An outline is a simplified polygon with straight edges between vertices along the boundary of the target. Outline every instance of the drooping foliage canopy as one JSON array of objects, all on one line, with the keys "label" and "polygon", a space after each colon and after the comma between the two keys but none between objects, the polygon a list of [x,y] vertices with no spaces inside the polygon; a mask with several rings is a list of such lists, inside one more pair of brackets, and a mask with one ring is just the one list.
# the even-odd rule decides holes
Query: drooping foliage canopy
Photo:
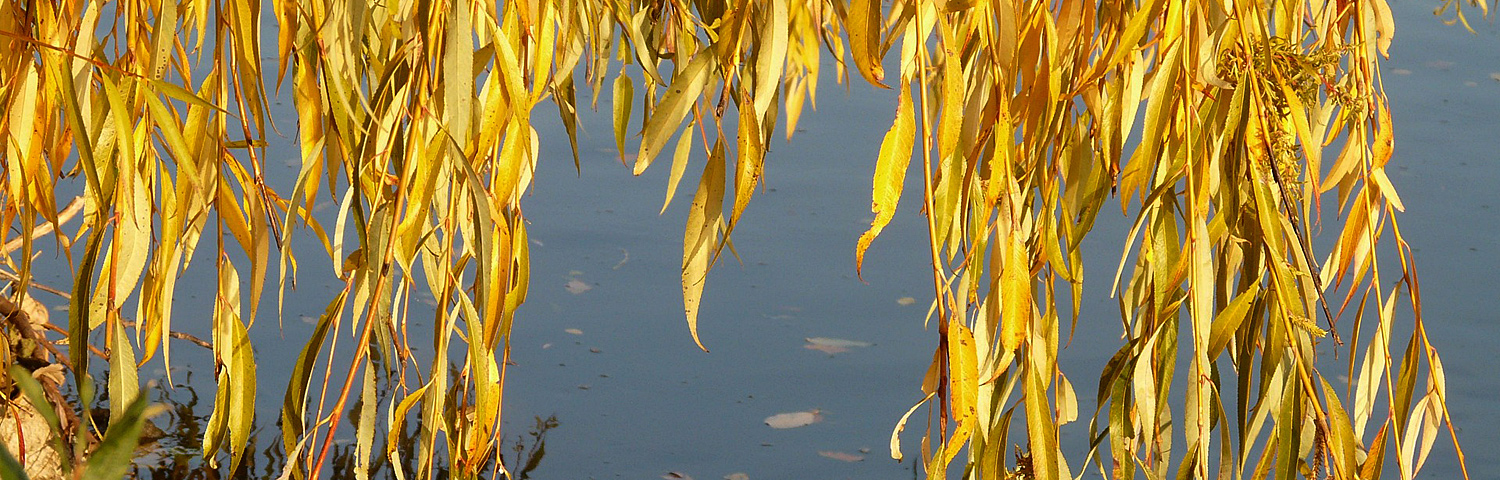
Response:
[{"label": "drooping foliage canopy", "polygon": [[[691,205],[683,232],[682,285],[685,317],[695,342],[706,277],[758,189],[769,141],[792,132],[828,70],[900,92],[872,174],[874,223],[855,245],[856,267],[895,213],[907,177],[921,178],[920,213],[927,219],[933,288],[931,324],[942,333],[922,389],[927,395],[895,428],[891,455],[901,459],[900,432],[925,405],[928,418],[920,460],[937,479],[958,459],[966,478],[1066,478],[1094,465],[1115,478],[1187,476],[1375,478],[1394,463],[1402,479],[1417,472],[1447,422],[1444,370],[1423,329],[1417,277],[1395,216],[1403,205],[1384,169],[1393,156],[1393,126],[1378,67],[1397,32],[1386,0],[1054,0],[764,0],[294,1],[12,0],[0,9],[0,81],[4,240],[18,300],[26,298],[38,242],[56,242],[74,268],[65,363],[86,390],[90,343],[105,347],[112,416],[135,419],[139,364],[170,361],[176,282],[207,238],[219,290],[211,317],[218,389],[204,443],[206,457],[239,463],[252,428],[256,388],[281,377],[259,373],[248,335],[268,290],[280,299],[299,273],[288,236],[313,235],[322,242],[341,282],[289,375],[280,423],[289,460],[314,478],[352,404],[361,467],[374,456],[416,456],[418,479],[444,461],[455,475],[476,475],[493,466],[511,328],[528,289],[528,244],[522,206],[539,160],[537,122],[562,120],[577,158],[578,109],[611,89],[615,139],[638,173],[670,157],[669,204],[690,172]],[[1113,328],[1077,319],[1084,275],[1079,244],[1104,209],[1118,209],[1134,219],[1116,271],[1090,280],[1114,282],[1123,344],[1098,376],[1089,458],[1062,458],[1058,429],[1080,418],[1079,385],[1056,367],[1060,343],[1077,328]],[[272,91],[293,99],[298,116],[275,124],[295,137],[302,164],[294,189],[274,192],[263,179]],[[1322,341],[1348,346],[1347,385],[1326,380],[1314,349]],[[415,417],[422,449],[402,452],[375,432],[400,430]],[[63,228],[59,191],[82,191],[82,225]],[[320,198],[337,201],[336,223],[312,215]],[[35,386],[28,371],[13,369],[3,385]],[[410,301],[420,291],[441,299],[434,309]],[[353,332],[357,342],[332,349],[335,332]],[[1308,238],[1316,230],[1335,236],[1321,251]],[[431,331],[408,331],[412,319],[433,319]],[[1029,453],[1010,462],[1008,444],[1023,443]],[[413,356],[410,344],[431,344],[432,357]],[[1009,439],[1012,421],[1024,423],[1024,439]],[[1461,3],[1443,5],[1459,21]]]}]

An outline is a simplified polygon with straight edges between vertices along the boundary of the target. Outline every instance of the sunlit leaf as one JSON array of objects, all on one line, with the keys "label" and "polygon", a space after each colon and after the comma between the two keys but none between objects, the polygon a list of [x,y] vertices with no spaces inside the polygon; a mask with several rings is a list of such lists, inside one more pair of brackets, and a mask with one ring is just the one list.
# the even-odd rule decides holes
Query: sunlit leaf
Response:
[{"label": "sunlit leaf", "polygon": [[861,272],[865,253],[869,246],[894,216],[902,191],[915,140],[915,121],[910,96],[904,87],[898,98],[897,113],[894,122],[885,135],[881,145],[873,179],[873,196],[871,209],[875,216],[870,228],[859,239],[856,249],[856,272]]}]

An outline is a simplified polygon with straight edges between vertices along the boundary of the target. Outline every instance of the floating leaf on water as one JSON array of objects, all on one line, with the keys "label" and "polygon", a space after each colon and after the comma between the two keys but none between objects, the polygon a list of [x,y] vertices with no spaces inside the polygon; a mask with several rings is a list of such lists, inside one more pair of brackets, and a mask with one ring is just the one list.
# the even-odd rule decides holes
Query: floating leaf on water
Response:
[{"label": "floating leaf on water", "polygon": [[832,459],[848,462],[857,462],[862,461],[865,457],[862,455],[851,454],[843,452],[833,451],[820,451],[817,453],[821,456]]},{"label": "floating leaf on water", "polygon": [[569,328],[564,330],[564,332],[569,334],[576,335],[583,335],[583,331],[579,329],[575,328]]},{"label": "floating leaf on water", "polygon": [[594,287],[578,279],[574,278],[569,280],[564,286],[567,291],[575,295],[581,294],[590,290]]},{"label": "floating leaf on water", "polygon": [[805,339],[809,344],[834,347],[849,348],[859,348],[868,347],[872,345],[871,343],[859,341],[843,339],[823,337],[811,337]]},{"label": "floating leaf on water", "polygon": [[750,477],[746,474],[741,472],[736,472],[723,477],[724,480],[749,480]]},{"label": "floating leaf on water", "polygon": [[1500,72],[1493,72],[1489,74],[1490,78],[1496,81],[1500,81]]},{"label": "floating leaf on water", "polygon": [[1410,69],[1398,68],[1393,70],[1392,69],[1392,73],[1398,75],[1409,75],[1413,73]]},{"label": "floating leaf on water", "polygon": [[630,258],[629,251],[623,248],[619,248],[622,254],[622,258],[617,264],[612,267],[613,270],[617,270],[629,262]]},{"label": "floating leaf on water", "polygon": [[916,303],[916,299],[907,295],[906,297],[902,297],[897,299],[896,303],[901,306],[908,306],[912,305]]},{"label": "floating leaf on water", "polygon": [[782,413],[768,417],[764,421],[766,425],[776,429],[787,429],[801,427],[822,421],[822,416],[818,410]]},{"label": "floating leaf on water", "polygon": [[804,348],[823,352],[831,355],[848,352],[848,348],[836,346],[816,344],[805,344]]},{"label": "floating leaf on water", "polygon": [[679,479],[686,480],[692,480],[692,477],[686,474],[678,472],[669,472],[661,476],[661,478],[669,480],[675,480]]}]

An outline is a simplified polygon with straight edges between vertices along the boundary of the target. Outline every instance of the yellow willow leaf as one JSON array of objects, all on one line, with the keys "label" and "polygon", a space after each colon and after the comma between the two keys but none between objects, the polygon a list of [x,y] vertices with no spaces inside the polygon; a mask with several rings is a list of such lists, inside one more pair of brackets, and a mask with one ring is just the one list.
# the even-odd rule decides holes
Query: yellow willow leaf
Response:
[{"label": "yellow willow leaf", "polygon": [[[528,105],[536,104],[542,99],[552,84],[549,80],[555,54],[560,53],[556,43],[557,39],[557,13],[551,3],[543,2],[538,6],[542,9],[540,21],[536,24],[542,30],[535,38],[540,42],[532,51],[531,62],[527,69],[534,74],[532,81],[533,87]],[[559,71],[571,76],[572,69],[559,68]]]},{"label": "yellow willow leaf", "polygon": [[[476,342],[469,350],[468,367],[474,383],[474,413],[464,423],[466,436],[465,441],[468,447],[462,454],[467,458],[474,459],[482,458],[491,448],[492,434],[496,429],[501,407],[501,392],[499,368],[494,359],[494,352]],[[464,316],[466,325],[478,325],[482,323],[478,317],[478,313],[466,297],[461,297]],[[481,328],[470,328],[471,339],[481,332]]]},{"label": "yellow willow leaf", "polygon": [[1321,165],[1321,153],[1322,149],[1319,145],[1319,137],[1313,133],[1308,121],[1308,111],[1290,84],[1281,84],[1281,90],[1287,103],[1288,112],[1286,116],[1290,118],[1295,133],[1304,154],[1306,164],[1310,166]]},{"label": "yellow willow leaf", "polygon": [[943,37],[942,92],[941,102],[942,112],[940,128],[940,145],[939,152],[940,158],[946,159],[959,155],[955,148],[959,145],[964,122],[964,106],[965,81],[960,54],[961,45],[957,43],[956,35],[950,31],[952,27],[943,16],[940,28]]},{"label": "yellow willow leaf", "polygon": [[1358,465],[1356,458],[1357,439],[1354,437],[1349,416],[1336,392],[1326,380],[1320,377],[1319,381],[1328,405],[1328,427],[1332,429],[1332,436],[1328,439],[1330,456],[1333,460],[1332,470],[1336,472],[1335,478],[1343,478],[1354,479]]},{"label": "yellow willow leaf", "polygon": [[851,53],[857,69],[866,80],[879,87],[889,88],[882,83],[884,71],[880,61],[885,54],[881,50],[881,30],[883,23],[881,12],[882,4],[881,0],[851,0],[847,12],[846,23]]},{"label": "yellow willow leaf", "polygon": [[766,15],[761,26],[761,36],[758,43],[755,73],[754,110],[758,119],[764,119],[776,95],[777,87],[781,80],[788,50],[787,45],[788,39],[787,0],[772,0],[761,6]]},{"label": "yellow willow leaf", "polygon": [[1026,244],[1013,234],[1006,239],[1006,259],[1001,273],[1002,302],[1000,339],[1005,352],[1014,352],[1028,335],[1033,313],[1032,288],[1029,255]]},{"label": "yellow willow leaf", "polygon": [[692,147],[692,135],[694,131],[694,125],[690,123],[679,137],[668,181],[666,196],[659,215],[664,213],[674,196],[689,160]]},{"label": "yellow willow leaf", "polygon": [[1388,3],[1384,0],[1376,0],[1367,3],[1374,11],[1377,22],[1375,26],[1375,32],[1378,36],[1376,44],[1381,56],[1389,58],[1389,49],[1392,43],[1395,32],[1395,24],[1394,17]]},{"label": "yellow willow leaf", "polygon": [[1140,42],[1154,22],[1152,20],[1158,17],[1162,8],[1167,2],[1163,0],[1146,0],[1150,3],[1141,3],[1137,9],[1128,17],[1128,23],[1108,61],[1096,64],[1098,69],[1108,69],[1113,68],[1123,60],[1127,54],[1135,52]]},{"label": "yellow willow leaf", "polygon": [[1037,480],[1060,480],[1058,469],[1060,456],[1056,424],[1054,422],[1053,412],[1048,403],[1046,388],[1042,375],[1051,375],[1051,371],[1045,372],[1039,371],[1038,364],[1030,363],[1024,370],[1025,379],[1024,383],[1025,395],[1024,401],[1027,427],[1027,435],[1030,439],[1030,449],[1032,456],[1033,478]]},{"label": "yellow willow leaf", "polygon": [[1210,359],[1217,358],[1218,354],[1226,347],[1240,326],[1248,317],[1249,309],[1259,295],[1260,289],[1260,281],[1249,283],[1248,289],[1235,297],[1214,319],[1210,331],[1207,354]]},{"label": "yellow willow leaf", "polygon": [[717,57],[706,47],[699,50],[682,70],[675,75],[665,94],[650,113],[642,132],[642,138],[633,173],[640,176],[674,133],[709,82],[712,77],[711,73],[717,65]]},{"label": "yellow willow leaf", "polygon": [[1375,129],[1375,139],[1372,147],[1372,161],[1374,166],[1384,166],[1392,157],[1394,146],[1394,136],[1389,106],[1383,102],[1378,102],[1380,111]]},{"label": "yellow willow leaf", "polygon": [[501,207],[507,204],[517,191],[524,191],[528,177],[527,170],[532,157],[530,126],[517,121],[517,117],[512,117],[512,122],[507,125],[503,142],[495,166],[495,175],[492,187],[494,206],[493,210],[499,211]]},{"label": "yellow willow leaf", "polygon": [[859,238],[856,251],[856,267],[857,275],[861,271],[864,255],[869,246],[893,217],[899,201],[915,142],[915,123],[912,103],[907,89],[904,85],[898,99],[897,114],[893,124],[886,134],[881,145],[873,178],[872,211],[875,215],[870,228]]},{"label": "yellow willow leaf", "polygon": [[611,97],[614,133],[619,154],[623,156],[625,149],[625,142],[633,103],[634,89],[633,79],[629,76],[622,72],[615,80]]},{"label": "yellow willow leaf", "polygon": [[738,150],[736,170],[734,178],[735,197],[729,220],[730,229],[733,229],[754,193],[756,187],[763,173],[765,153],[762,138],[759,117],[752,110],[741,108],[739,117]]},{"label": "yellow willow leaf", "polygon": [[[211,109],[225,115],[231,115],[229,112],[210,102],[210,100],[204,98],[182,86],[169,82],[153,79],[147,79],[146,82],[152,89],[158,92],[188,103],[192,105]],[[210,75],[214,76],[218,73],[215,72]],[[208,81],[204,81],[206,86]]]},{"label": "yellow willow leaf", "polygon": [[650,43],[645,41],[645,37],[642,26],[651,27],[646,24],[650,10],[642,8],[628,20],[622,16],[618,19],[629,42],[635,48],[631,48],[640,64],[645,74],[652,83],[652,86],[666,84],[657,71],[658,63],[650,48]]},{"label": "yellow willow leaf", "polygon": [[[6,130],[0,130],[5,139],[6,159],[6,172],[32,172],[42,159],[38,156],[31,155],[34,127],[38,115],[37,103],[42,92],[38,84],[40,80],[34,64],[26,61],[19,76],[19,82],[14,78],[6,80],[13,90],[13,99],[9,101]],[[27,178],[35,178],[31,175],[18,175],[13,173],[7,175],[7,190],[12,198],[26,198]]]},{"label": "yellow willow leaf", "polygon": [[1057,385],[1056,395],[1057,399],[1057,419],[1060,426],[1077,420],[1078,416],[1078,400],[1076,392],[1073,386],[1066,376],[1059,373],[1059,381]]},{"label": "yellow willow leaf", "polygon": [[804,101],[807,99],[808,95],[809,82],[804,79],[797,79],[792,81],[787,89],[787,97],[785,101],[786,118],[785,122],[786,134],[786,140],[790,141],[792,136],[796,133],[804,105]]},{"label": "yellow willow leaf", "polygon": [[237,468],[247,445],[253,423],[256,382],[253,352],[244,324],[240,320],[241,299],[239,292],[240,279],[233,265],[221,257],[219,265],[219,281],[215,304],[213,333],[218,386],[214,408],[205,432],[204,451],[210,465],[217,465],[214,454],[222,448],[227,448],[231,455],[231,470]]},{"label": "yellow willow leaf", "polygon": [[[459,149],[467,147],[474,99],[474,55],[470,8],[461,6],[448,9],[448,17],[445,28],[441,61],[443,86],[442,109],[444,123],[448,131],[456,140]],[[510,91],[512,103],[525,103],[517,99],[520,95]]]},{"label": "yellow willow leaf", "polygon": [[698,335],[697,318],[701,299],[712,252],[717,244],[717,233],[722,217],[722,204],[724,192],[725,163],[722,145],[716,145],[710,154],[689,212],[684,231],[683,255],[681,277],[685,314],[692,337],[699,348],[707,352]]},{"label": "yellow willow leaf", "polygon": [[511,241],[511,253],[510,282],[506,288],[497,338],[504,341],[503,345],[494,337],[488,339],[490,348],[508,348],[515,312],[524,303],[529,289],[530,273],[529,242],[524,220],[517,218],[513,218]]},{"label": "yellow willow leaf", "polygon": [[950,319],[947,335],[950,407],[956,425],[953,434],[945,441],[940,463],[930,470],[935,478],[939,478],[968,441],[974,430],[978,421],[977,406],[981,400],[978,395],[979,378],[978,373],[977,350],[973,333],[957,319]]},{"label": "yellow willow leaf", "polygon": [[1379,193],[1390,202],[1392,207],[1398,211],[1404,211],[1404,206],[1394,186],[1387,176],[1383,167],[1376,167],[1371,170],[1371,178],[1378,186]]},{"label": "yellow willow leaf", "polygon": [[152,51],[149,59],[151,67],[149,78],[159,80],[163,77],[172,61],[171,56],[173,46],[177,37],[176,33],[178,9],[176,4],[162,4],[156,15],[154,27],[152,33]]},{"label": "yellow willow leaf", "polygon": [[375,377],[376,373],[372,362],[368,360],[364,362],[364,369],[361,381],[360,400],[356,423],[355,470],[355,476],[357,480],[369,480],[371,451],[373,444],[376,428],[375,422],[376,418],[375,413],[380,400],[377,394]]},{"label": "yellow willow leaf", "polygon": [[890,445],[891,457],[899,462],[904,458],[901,452],[899,435],[904,429],[907,422],[913,413],[919,408],[924,405],[937,394],[928,392],[923,399],[909,409],[901,418],[893,430],[890,441]]},{"label": "yellow willow leaf", "polygon": [[[133,163],[137,157],[136,153],[138,149],[136,137],[130,133],[135,131],[131,124],[131,110],[127,109],[124,96],[116,82],[108,75],[100,75],[101,82],[109,108],[110,115],[114,120],[114,124],[117,134],[117,145],[120,150],[119,155]],[[161,123],[170,124],[171,120],[163,118]]]},{"label": "yellow willow leaf", "polygon": [[[387,424],[391,429],[400,431],[404,426],[404,422],[415,403],[422,399],[426,390],[431,383],[430,382],[414,390],[398,402],[390,402]],[[388,435],[385,449],[386,455],[396,455],[401,439],[399,435]]]},{"label": "yellow willow leaf", "polygon": [[229,424],[231,460],[231,471],[237,469],[249,444],[250,435],[254,427],[256,384],[256,366],[253,356],[253,349],[244,324],[237,318],[230,323],[233,330],[232,355],[231,365],[233,380],[230,396]]}]

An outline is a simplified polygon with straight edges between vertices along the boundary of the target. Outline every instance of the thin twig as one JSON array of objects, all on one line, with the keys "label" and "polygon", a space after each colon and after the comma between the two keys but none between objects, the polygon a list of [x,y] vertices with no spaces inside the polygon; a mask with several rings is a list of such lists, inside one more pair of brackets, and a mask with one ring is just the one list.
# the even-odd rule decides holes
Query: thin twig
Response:
[{"label": "thin twig", "polygon": [[[58,296],[67,301],[71,301],[71,295],[67,292],[33,281],[27,282],[29,287],[44,291]],[[21,282],[21,278],[17,274],[0,269],[0,277],[13,282]]]},{"label": "thin twig", "polygon": [[[30,240],[34,241],[48,234],[53,232],[56,227],[67,223],[81,211],[84,205],[83,197],[79,196],[74,198],[58,215],[57,222],[55,223],[48,221],[36,226],[32,229]],[[7,255],[21,248],[27,239],[25,238],[18,238],[6,243],[0,253]]]},{"label": "thin twig", "polygon": [[1337,346],[1342,346],[1343,342],[1338,334],[1336,321],[1326,300],[1326,296],[1321,281],[1320,269],[1310,252],[1311,246],[1310,242],[1303,233],[1296,213],[1289,201],[1289,190],[1281,180],[1281,173],[1274,159],[1268,159],[1267,163],[1272,171],[1272,180],[1278,187],[1281,193],[1281,204],[1286,211],[1304,259],[1311,271],[1312,282],[1318,295],[1318,299]]}]

